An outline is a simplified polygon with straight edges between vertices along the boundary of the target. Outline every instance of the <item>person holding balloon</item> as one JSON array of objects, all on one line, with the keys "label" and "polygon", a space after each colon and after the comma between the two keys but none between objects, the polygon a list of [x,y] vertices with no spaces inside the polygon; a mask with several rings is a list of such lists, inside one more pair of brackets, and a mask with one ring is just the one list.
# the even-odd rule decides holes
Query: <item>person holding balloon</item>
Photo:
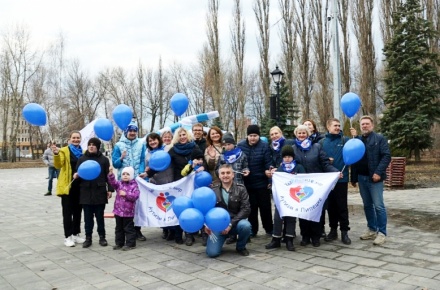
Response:
[{"label": "person holding balloon", "polygon": [[215,236],[216,238],[210,237],[207,242],[206,252],[207,256],[213,258],[218,256],[222,253],[222,248],[229,234],[238,235],[238,239],[236,245],[236,251],[243,256],[248,256],[250,252],[245,248],[251,234],[251,224],[247,219],[251,211],[248,194],[244,185],[238,184],[234,181],[234,172],[230,164],[224,164],[219,167],[220,184],[213,187],[216,197],[216,207],[224,208],[229,213],[230,219],[230,223],[226,227],[222,226],[223,230],[221,229],[217,231],[211,230],[215,224],[210,227],[209,219],[206,223],[205,232],[209,235]]},{"label": "person holding balloon", "polygon": [[57,184],[56,193],[61,199],[64,233],[65,237],[64,241],[64,245],[68,247],[73,247],[77,244],[82,243],[86,240],[80,236],[81,230],[80,230],[82,207],[79,201],[80,199],[80,194],[79,181],[73,179],[73,175],[75,174],[77,169],[76,165],[78,160],[83,154],[82,150],[80,146],[81,140],[81,135],[79,131],[74,131],[70,133],[69,140],[69,145],[59,148],[55,144],[52,144],[51,149],[54,155],[53,158],[54,167],[60,171]]},{"label": "person holding balloon", "polygon": [[[97,230],[99,237],[99,244],[102,246],[107,246],[106,233],[105,229],[104,214],[105,207],[111,197],[114,190],[108,181],[108,177],[110,165],[109,159],[104,156],[99,150],[102,142],[97,138],[90,138],[87,144],[87,151],[78,159],[77,168],[77,173],[74,174],[74,179],[78,179],[80,184],[80,203],[83,207],[84,213],[84,222],[86,239],[83,244],[83,248],[89,248],[92,244],[92,236],[94,225],[94,218],[96,219],[97,225]],[[82,164],[91,163],[90,161],[96,162],[97,166],[92,170],[82,173],[81,170]]]},{"label": "person holding balloon", "polygon": [[207,168],[212,177],[214,186],[220,183],[220,182],[215,170],[217,164],[222,153],[222,140],[223,134],[220,128],[213,126],[209,129],[206,144],[207,142],[207,146],[204,152],[206,163],[208,167]]}]

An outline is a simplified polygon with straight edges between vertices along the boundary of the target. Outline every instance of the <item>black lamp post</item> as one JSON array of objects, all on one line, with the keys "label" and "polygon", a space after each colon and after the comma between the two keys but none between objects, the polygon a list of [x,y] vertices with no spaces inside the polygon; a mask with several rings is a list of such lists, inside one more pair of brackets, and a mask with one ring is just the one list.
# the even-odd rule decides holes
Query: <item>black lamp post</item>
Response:
[{"label": "black lamp post", "polygon": [[276,69],[269,74],[271,74],[276,85],[277,92],[276,97],[276,118],[277,126],[280,126],[280,85],[282,78],[284,74],[281,70],[280,71],[277,65],[276,68]]}]

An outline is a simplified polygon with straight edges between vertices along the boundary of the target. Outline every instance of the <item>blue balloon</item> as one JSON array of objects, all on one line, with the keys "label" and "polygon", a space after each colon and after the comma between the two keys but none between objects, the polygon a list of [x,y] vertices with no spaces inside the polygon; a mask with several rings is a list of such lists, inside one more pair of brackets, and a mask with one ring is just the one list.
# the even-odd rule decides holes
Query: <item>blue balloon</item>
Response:
[{"label": "blue balloon", "polygon": [[343,158],[345,165],[351,165],[362,159],[365,153],[365,146],[363,142],[359,139],[355,138],[351,139],[344,144],[342,154],[343,152]]},{"label": "blue balloon", "polygon": [[196,173],[194,181],[196,188],[207,186],[209,186],[212,182],[212,178],[211,174],[205,171],[201,171],[201,172]]},{"label": "blue balloon", "polygon": [[179,223],[181,228],[186,232],[193,233],[198,231],[203,227],[204,223],[204,217],[202,213],[198,210],[194,208],[189,208],[187,209],[186,209],[180,214],[179,219]]},{"label": "blue balloon", "polygon": [[265,136],[259,138],[263,141],[263,142],[268,143],[268,141],[267,137],[263,137]]},{"label": "blue balloon", "polygon": [[177,93],[173,95],[170,101],[170,104],[171,108],[175,114],[177,116],[181,116],[187,110],[189,103],[188,97],[182,93]]},{"label": "blue balloon", "polygon": [[122,130],[125,130],[130,123],[133,117],[133,114],[131,108],[124,104],[119,104],[121,105],[116,106],[112,113],[113,118],[118,127]]},{"label": "blue balloon", "polygon": [[180,196],[175,199],[174,200],[172,204],[172,208],[177,218],[179,218],[179,217],[183,211],[189,208],[194,208],[192,200],[189,197],[185,196]]},{"label": "blue balloon", "polygon": [[358,95],[354,93],[350,92],[349,92],[345,94],[344,95],[341,100],[341,106],[342,110],[346,115],[346,116],[350,118],[354,116],[358,111],[361,106],[361,101]]},{"label": "blue balloon", "polygon": [[214,207],[213,209],[209,210],[205,216],[205,222],[208,228],[216,232],[220,232],[224,230],[229,226],[230,220],[230,216],[228,212],[224,208],[218,207]]},{"label": "blue balloon", "polygon": [[31,124],[37,126],[42,126],[46,125],[46,112],[42,106],[38,104],[34,103],[30,103],[25,106],[24,107],[22,113],[25,120]]},{"label": "blue balloon", "polygon": [[169,166],[171,162],[171,158],[168,152],[162,151],[164,150],[160,150],[153,153],[150,158],[148,166],[152,169],[156,171],[162,171],[166,170]]},{"label": "blue balloon", "polygon": [[207,187],[201,187],[194,190],[191,198],[193,202],[194,208],[198,209],[199,210],[204,214],[206,214],[210,209],[214,208],[214,207],[216,203],[216,196],[214,192],[211,188]]},{"label": "blue balloon", "polygon": [[98,162],[97,162],[93,160],[88,160],[84,162],[79,165],[77,173],[82,179],[89,180],[93,180],[97,178],[100,174],[101,172],[101,167]]},{"label": "blue balloon", "polygon": [[112,139],[114,131],[113,126],[110,120],[103,118],[96,120],[95,124],[94,125],[94,130],[97,136],[101,139],[105,141],[108,141]]}]

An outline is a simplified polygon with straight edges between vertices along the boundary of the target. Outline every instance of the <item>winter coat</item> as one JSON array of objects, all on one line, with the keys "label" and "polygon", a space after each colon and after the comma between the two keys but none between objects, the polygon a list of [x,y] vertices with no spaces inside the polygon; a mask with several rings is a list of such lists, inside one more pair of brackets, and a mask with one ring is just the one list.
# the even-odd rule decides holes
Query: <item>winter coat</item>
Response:
[{"label": "winter coat", "polygon": [[237,225],[239,221],[243,219],[247,219],[250,213],[250,206],[249,197],[245,187],[243,185],[237,184],[234,181],[229,191],[229,198],[227,206],[223,198],[221,184],[216,186],[212,188],[216,195],[216,207],[221,207],[225,209],[229,212],[231,221],[230,222],[233,227]]},{"label": "winter coat", "polygon": [[281,153],[282,147],[287,146],[291,146],[295,143],[294,142],[292,139],[285,139],[284,143],[279,150],[280,151],[275,151],[272,146],[272,142],[269,143],[269,147],[271,154],[272,161],[272,165],[274,168],[278,168],[282,162],[282,158]]},{"label": "winter coat", "polygon": [[107,176],[109,172],[110,163],[108,159],[99,151],[94,154],[90,154],[87,150],[84,155],[79,158],[77,165],[77,170],[84,161],[91,160],[98,162],[101,168],[101,171],[98,177],[92,180],[86,180],[79,177],[80,185],[80,204],[93,205],[97,205],[104,204],[108,203],[107,192],[109,191],[113,192],[115,190],[108,184],[108,180]]},{"label": "winter coat", "polygon": [[[191,156],[192,152],[186,155],[181,155],[176,152],[174,147],[172,147],[168,152],[171,158],[171,165],[169,165],[173,167],[173,181],[176,181],[182,178],[181,172],[191,159]],[[196,144],[192,150],[193,152],[195,149],[199,149],[197,145]],[[205,167],[206,171],[207,167]]]},{"label": "winter coat", "polygon": [[[122,135],[119,142],[117,142],[113,150],[112,159],[113,167],[118,169],[118,179],[120,180],[123,167],[124,168],[130,166],[134,168],[135,172],[135,177],[140,174],[144,172],[145,168],[145,156],[146,146],[142,138],[137,138],[133,140],[129,140],[123,135]],[[124,150],[128,153],[122,161],[121,159],[121,155]]]},{"label": "winter coat", "polygon": [[343,136],[342,131],[338,134],[333,134],[327,133],[324,138],[320,140],[319,144],[321,144],[323,149],[327,156],[334,159],[332,165],[340,171],[344,168],[343,174],[343,178],[342,178],[337,181],[341,183],[343,182],[347,183],[349,180],[349,172],[348,167],[350,166],[345,166],[342,153],[343,147],[348,140],[349,142],[349,137]]},{"label": "winter coat", "polygon": [[[230,163],[230,166],[231,164],[233,170],[237,172],[242,172],[248,170],[249,170],[248,165],[247,157],[243,150],[241,155],[234,163]],[[234,173],[234,181],[235,183],[244,185],[243,175],[239,173]],[[228,163],[225,161],[224,154],[222,154],[218,163],[217,163],[215,171],[217,176],[218,176],[218,172],[221,165]]]},{"label": "winter coat", "polygon": [[71,158],[71,153],[68,146],[64,146],[66,147],[62,147],[56,155],[54,153],[54,167],[60,170],[60,173],[57,178],[57,186],[56,192],[57,196],[68,195],[72,185],[72,181],[73,173],[77,168],[72,168],[70,160]]},{"label": "winter coat", "polygon": [[[386,179],[386,170],[388,166],[391,161],[391,155],[389,147],[386,139],[383,135],[372,132],[368,135],[365,145],[365,154],[367,155],[368,167],[370,175],[371,179],[374,173],[380,176],[382,181]],[[351,174],[351,182],[358,182],[358,176],[357,171],[358,167],[358,163],[356,163],[351,166],[352,169]],[[358,138],[362,140],[360,136]]]},{"label": "winter coat", "polygon": [[304,166],[307,173],[311,173],[334,172],[338,172],[339,170],[330,164],[329,159],[322,148],[320,144],[316,143],[308,150],[304,150],[297,147],[299,146],[293,145],[295,157],[296,162]]},{"label": "winter coat", "polygon": [[265,174],[265,170],[269,170],[272,163],[270,150],[268,144],[264,142],[260,139],[256,144],[251,146],[246,138],[245,140],[239,142],[237,146],[246,154],[248,161],[248,165],[250,173],[247,177],[244,177],[245,186],[249,189],[254,189],[267,188],[269,181]]},{"label": "winter coat", "polygon": [[54,167],[54,155],[51,149],[49,148],[48,148],[44,151],[43,156],[43,162],[49,167]]},{"label": "winter coat", "polygon": [[207,139],[203,138],[199,140],[194,140],[194,141],[199,148],[202,152],[205,152],[206,146],[207,148],[206,140]]},{"label": "winter coat", "polygon": [[[139,198],[140,192],[137,183],[135,179],[133,179],[128,182],[121,181],[117,181],[114,174],[110,173],[108,176],[108,181],[111,186],[116,190],[116,194],[113,212],[116,215],[122,217],[134,217],[136,200]],[[121,190],[126,192],[126,196],[121,196],[119,193]]]},{"label": "winter coat", "polygon": [[317,143],[322,139],[324,138],[324,135],[320,134],[322,133],[317,132],[313,134],[309,137],[309,138],[312,143],[313,144]]}]

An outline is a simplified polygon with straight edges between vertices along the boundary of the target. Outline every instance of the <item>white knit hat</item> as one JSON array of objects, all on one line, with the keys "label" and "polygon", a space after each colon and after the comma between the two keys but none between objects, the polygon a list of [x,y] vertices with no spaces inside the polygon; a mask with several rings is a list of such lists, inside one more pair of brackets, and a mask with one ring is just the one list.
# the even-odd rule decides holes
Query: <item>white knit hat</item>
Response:
[{"label": "white knit hat", "polygon": [[134,178],[134,168],[130,166],[128,167],[123,168],[122,173],[121,171],[121,175],[125,172],[129,174],[130,178],[130,180],[133,180]]}]

